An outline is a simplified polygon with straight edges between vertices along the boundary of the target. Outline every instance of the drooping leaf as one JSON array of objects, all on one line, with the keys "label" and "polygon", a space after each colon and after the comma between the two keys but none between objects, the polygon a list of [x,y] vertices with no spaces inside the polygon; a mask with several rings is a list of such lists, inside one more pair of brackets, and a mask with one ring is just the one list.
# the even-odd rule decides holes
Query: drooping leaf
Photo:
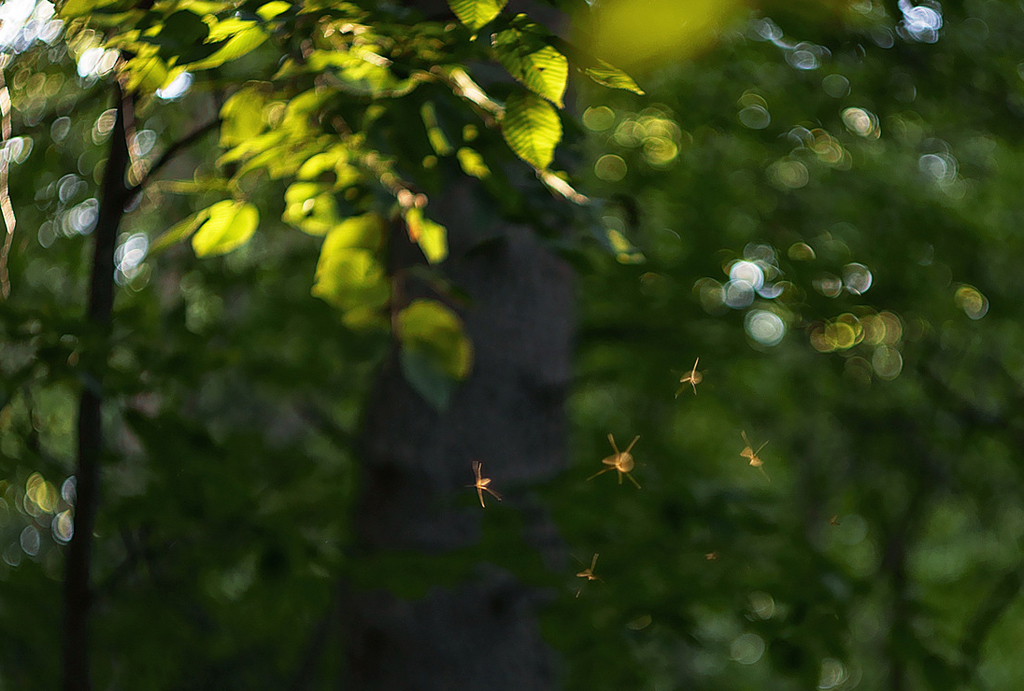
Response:
[{"label": "drooping leaf", "polygon": [[497,58],[510,74],[533,92],[546,98],[560,108],[564,106],[563,99],[568,77],[568,59],[545,40],[546,30],[534,23],[519,21],[510,29],[496,33],[493,38],[492,43]]},{"label": "drooping leaf", "polygon": [[250,203],[225,200],[208,207],[209,217],[192,237],[192,245],[197,256],[201,257],[221,255],[234,250],[248,242],[256,230],[259,219],[258,209]]},{"label": "drooping leaf", "polygon": [[433,265],[444,260],[448,256],[447,231],[445,227],[423,216],[422,211],[418,208],[410,208],[405,215],[410,239],[418,244],[429,262]]},{"label": "drooping leaf", "polygon": [[516,91],[508,98],[501,124],[502,134],[514,153],[528,163],[539,169],[545,169],[553,159],[554,151],[562,136],[562,126],[556,109],[547,101],[534,93],[526,91]]},{"label": "drooping leaf", "polygon": [[508,0],[448,0],[449,6],[458,19],[472,31],[476,31],[496,17],[506,5]]}]

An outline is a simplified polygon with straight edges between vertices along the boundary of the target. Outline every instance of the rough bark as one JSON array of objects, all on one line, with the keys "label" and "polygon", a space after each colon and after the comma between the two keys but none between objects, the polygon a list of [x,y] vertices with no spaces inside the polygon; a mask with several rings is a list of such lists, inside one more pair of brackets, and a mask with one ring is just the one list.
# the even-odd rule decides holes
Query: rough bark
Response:
[{"label": "rough bark", "polygon": [[[363,439],[363,487],[355,522],[357,554],[371,555],[392,550],[415,550],[435,555],[478,543],[484,511],[520,511],[529,541],[551,569],[562,565],[561,542],[544,513],[530,498],[529,486],[558,472],[565,464],[565,423],[563,405],[569,380],[572,331],[572,286],[570,269],[544,248],[528,227],[510,226],[481,229],[471,219],[490,218],[464,185],[429,203],[431,216],[448,227],[452,256],[444,267],[452,281],[471,296],[471,304],[461,311],[475,348],[475,367],[444,414],[437,413],[404,382],[395,356],[383,367],[367,410]],[[553,688],[556,684],[555,660],[540,635],[536,613],[544,596],[494,565],[480,565],[471,578],[452,588],[432,587],[422,600],[404,600],[385,590],[350,591],[345,609],[350,688],[364,690],[449,689],[492,691]],[[457,498],[473,495],[471,461],[479,459],[498,490],[507,492],[505,502],[484,508]],[[468,251],[483,235],[503,238],[478,251]],[[410,255],[411,248],[398,246],[397,255]],[[397,256],[400,269],[409,256]]]}]

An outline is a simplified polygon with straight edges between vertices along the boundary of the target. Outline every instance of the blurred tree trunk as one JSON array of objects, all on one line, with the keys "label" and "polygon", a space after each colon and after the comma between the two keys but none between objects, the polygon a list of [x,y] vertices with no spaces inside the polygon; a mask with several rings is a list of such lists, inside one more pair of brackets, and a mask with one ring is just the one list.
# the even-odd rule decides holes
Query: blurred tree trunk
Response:
[{"label": "blurred tree trunk", "polygon": [[[569,380],[572,331],[572,277],[570,269],[542,246],[529,228],[509,225],[483,230],[471,219],[495,219],[473,196],[467,183],[430,202],[430,215],[448,227],[452,256],[443,266],[453,283],[469,294],[471,302],[461,311],[476,353],[472,375],[457,391],[448,410],[439,415],[404,381],[394,352],[381,371],[368,407],[363,436],[362,487],[355,522],[356,547],[359,558],[401,549],[436,555],[479,543],[484,511],[519,511],[529,545],[539,551],[548,570],[562,567],[562,548],[555,530],[526,488],[558,472],[565,464],[565,422],[563,406]],[[544,593],[519,583],[509,572],[492,565],[478,565],[471,578],[450,589],[433,586],[423,600],[404,600],[384,590],[351,591],[345,608],[350,689],[488,691],[555,688],[557,675],[552,654],[540,636],[536,612]],[[482,460],[484,473],[507,498],[481,509],[472,488],[472,460]],[[396,271],[417,262],[415,250],[396,232],[392,240]],[[472,246],[487,234],[501,237],[474,250]],[[408,285],[403,303],[425,293]]]}]

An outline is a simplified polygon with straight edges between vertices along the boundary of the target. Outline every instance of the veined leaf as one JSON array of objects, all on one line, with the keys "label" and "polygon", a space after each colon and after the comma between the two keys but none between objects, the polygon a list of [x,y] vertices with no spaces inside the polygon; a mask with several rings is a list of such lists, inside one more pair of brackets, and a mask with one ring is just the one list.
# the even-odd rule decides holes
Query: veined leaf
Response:
[{"label": "veined leaf", "polygon": [[250,203],[226,200],[213,204],[208,210],[209,217],[192,237],[192,245],[197,256],[201,257],[221,255],[234,250],[248,242],[257,228],[259,217],[257,209]]},{"label": "veined leaf", "polygon": [[626,72],[600,59],[595,59],[595,64],[583,68],[583,72],[595,82],[606,87],[625,90],[641,95],[646,94]]},{"label": "veined leaf", "polygon": [[460,21],[472,31],[476,31],[494,19],[506,5],[508,0],[448,0],[449,6]]},{"label": "veined leaf", "polygon": [[514,153],[528,163],[539,169],[546,169],[553,159],[554,151],[562,136],[562,126],[557,111],[550,103],[532,92],[520,91],[512,94],[506,102],[505,113],[501,123],[502,134]]},{"label": "veined leaf", "polygon": [[429,263],[435,264],[444,260],[448,256],[447,231],[445,227],[423,216],[422,211],[417,208],[410,208],[405,215],[405,219],[408,226],[409,237],[420,246]]},{"label": "veined leaf", "polygon": [[625,71],[616,67],[604,60],[594,56],[586,50],[582,50],[555,36],[550,36],[547,40],[551,45],[567,56],[573,67],[582,72],[595,82],[605,87],[626,90],[641,95],[646,94]]},{"label": "veined leaf", "polygon": [[546,98],[560,108],[564,106],[563,97],[566,88],[568,73],[568,59],[545,41],[545,31],[538,25],[531,22],[517,22],[515,27],[495,34],[492,43],[497,58],[510,74],[532,91]]}]

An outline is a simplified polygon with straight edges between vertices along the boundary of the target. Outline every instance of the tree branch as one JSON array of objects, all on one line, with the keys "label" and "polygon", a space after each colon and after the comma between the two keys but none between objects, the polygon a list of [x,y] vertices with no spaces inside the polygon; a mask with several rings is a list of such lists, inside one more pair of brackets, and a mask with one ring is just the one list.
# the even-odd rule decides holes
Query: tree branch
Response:
[{"label": "tree branch", "polygon": [[169,146],[147,171],[138,183],[127,189],[127,198],[133,197],[147,185],[150,180],[180,152],[220,125],[220,119],[218,118],[207,123]]}]

